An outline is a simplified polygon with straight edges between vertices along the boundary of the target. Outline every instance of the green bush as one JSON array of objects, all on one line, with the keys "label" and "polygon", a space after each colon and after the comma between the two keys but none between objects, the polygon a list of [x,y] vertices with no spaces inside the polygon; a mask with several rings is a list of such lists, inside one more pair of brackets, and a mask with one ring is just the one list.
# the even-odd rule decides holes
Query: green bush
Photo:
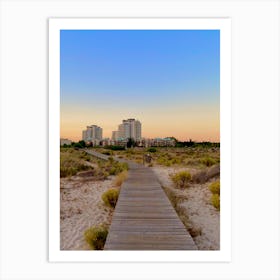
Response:
[{"label": "green bush", "polygon": [[115,188],[112,188],[108,190],[104,193],[103,192],[102,199],[106,205],[111,207],[114,208],[115,208],[118,198],[119,194],[119,190]]},{"label": "green bush", "polygon": [[211,200],[212,204],[216,209],[220,211],[220,196],[217,194],[212,194]]},{"label": "green bush", "polygon": [[123,146],[106,146],[105,149],[109,149],[115,151],[121,150],[125,150],[125,147]]},{"label": "green bush", "polygon": [[214,159],[209,157],[205,157],[205,158],[200,159],[200,162],[208,167],[214,165],[216,163],[216,159],[215,161]]},{"label": "green bush", "polygon": [[181,171],[171,176],[171,178],[175,184],[177,188],[184,188],[188,187],[188,184],[191,179],[191,174],[189,172],[185,171]]},{"label": "green bush", "polygon": [[157,149],[152,147],[150,148],[148,148],[147,151],[148,152],[154,153],[157,152]]},{"label": "green bush", "polygon": [[107,228],[103,226],[99,226],[95,227],[92,227],[88,229],[84,232],[84,236],[85,240],[93,250],[103,250],[108,233],[108,232]]},{"label": "green bush", "polygon": [[220,195],[220,183],[221,182],[217,181],[215,182],[214,182],[209,186],[209,190],[214,194],[216,194]]}]

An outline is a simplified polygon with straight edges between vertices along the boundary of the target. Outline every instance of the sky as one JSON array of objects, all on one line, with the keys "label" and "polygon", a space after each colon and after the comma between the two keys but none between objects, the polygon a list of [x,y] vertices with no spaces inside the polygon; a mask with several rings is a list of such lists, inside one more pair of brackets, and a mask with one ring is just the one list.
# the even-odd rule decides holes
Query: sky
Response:
[{"label": "sky", "polygon": [[219,30],[60,30],[60,37],[60,122],[61,138],[67,138],[73,141],[81,140],[83,130],[89,125],[95,124],[103,128],[103,137],[111,137],[112,133],[124,119],[131,118],[138,119],[142,124],[142,137],[148,138],[172,136],[182,141],[191,139],[195,141],[214,141],[219,142],[220,134],[220,35]]}]

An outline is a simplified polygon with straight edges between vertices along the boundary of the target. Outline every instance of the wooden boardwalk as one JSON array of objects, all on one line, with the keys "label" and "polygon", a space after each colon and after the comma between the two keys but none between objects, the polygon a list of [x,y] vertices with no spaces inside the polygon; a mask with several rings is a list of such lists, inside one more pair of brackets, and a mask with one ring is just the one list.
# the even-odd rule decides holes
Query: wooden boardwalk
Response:
[{"label": "wooden boardwalk", "polygon": [[[197,250],[195,243],[178,216],[160,185],[156,176],[151,169],[142,165],[127,161],[129,165],[128,179],[123,183],[113,217],[105,245],[105,250]],[[90,151],[88,153],[103,159],[108,159],[105,155]]]}]

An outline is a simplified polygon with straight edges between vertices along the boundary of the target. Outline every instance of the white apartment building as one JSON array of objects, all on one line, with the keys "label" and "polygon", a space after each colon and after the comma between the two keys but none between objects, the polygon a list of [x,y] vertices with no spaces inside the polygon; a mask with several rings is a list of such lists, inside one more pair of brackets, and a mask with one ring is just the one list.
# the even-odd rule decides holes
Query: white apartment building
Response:
[{"label": "white apartment building", "polygon": [[102,128],[96,125],[90,125],[92,126],[87,126],[87,129],[82,132],[82,139],[86,142],[88,142],[97,143],[97,142],[102,140],[102,135],[103,131]]},{"label": "white apartment building", "polygon": [[118,138],[126,139],[131,138],[135,140],[136,141],[141,140],[141,125],[140,121],[133,119],[126,119],[128,120],[124,120],[121,122],[123,123],[118,126]]}]

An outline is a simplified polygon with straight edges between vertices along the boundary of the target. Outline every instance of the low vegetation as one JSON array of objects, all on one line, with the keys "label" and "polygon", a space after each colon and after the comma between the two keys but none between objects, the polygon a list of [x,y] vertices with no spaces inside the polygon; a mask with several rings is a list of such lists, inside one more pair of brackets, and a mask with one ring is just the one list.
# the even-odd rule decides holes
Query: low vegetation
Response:
[{"label": "low vegetation", "polygon": [[212,205],[218,210],[220,211],[220,183],[221,182],[217,181],[210,184],[209,189],[212,193],[211,200]]},{"label": "low vegetation", "polygon": [[90,248],[94,250],[103,250],[106,240],[108,233],[108,228],[102,225],[101,226],[97,226],[89,228],[84,232],[84,237],[85,241],[89,244]]},{"label": "low vegetation", "polygon": [[171,176],[171,178],[177,188],[185,188],[189,186],[189,183],[191,179],[191,174],[187,171],[181,171]]},{"label": "low vegetation", "polygon": [[220,211],[220,195],[216,194],[212,194],[211,200],[212,204],[216,209]]},{"label": "low vegetation", "polygon": [[201,159],[200,158],[200,162],[206,166],[209,167],[217,163],[218,162],[214,159],[210,157],[206,157]]},{"label": "low vegetation", "polygon": [[183,224],[193,238],[198,236],[202,234],[202,229],[199,227],[193,225],[190,221],[186,210],[185,207],[181,206],[182,202],[187,199],[185,195],[180,193],[180,191],[167,187],[163,187],[164,190],[167,196],[178,215]]},{"label": "low vegetation", "polygon": [[63,146],[60,150],[60,177],[68,177],[76,175],[82,171],[87,171],[91,170],[93,172],[92,177],[98,180],[102,180],[106,179],[109,175],[117,175],[122,172],[128,170],[128,163],[121,163],[114,160],[111,156],[113,152],[111,151],[107,151],[110,156],[108,161],[100,160],[92,156],[81,150],[77,150],[73,148],[63,148]]},{"label": "low vegetation", "polygon": [[112,208],[115,208],[118,198],[120,190],[116,188],[112,188],[108,190],[104,193],[103,192],[102,199],[106,205]]},{"label": "low vegetation", "polygon": [[147,152],[153,153],[157,152],[157,149],[153,147],[151,147],[147,149]]},{"label": "low vegetation", "polygon": [[220,195],[220,183],[219,181],[215,181],[217,182],[212,182],[214,183],[210,184],[209,189],[213,194],[217,194]]},{"label": "low vegetation", "polygon": [[128,175],[127,170],[125,170],[123,171],[117,175],[113,183],[114,185],[115,186],[120,187],[124,181],[127,177]]},{"label": "low vegetation", "polygon": [[78,151],[73,148],[61,148],[60,157],[60,177],[67,177],[76,175],[78,172],[93,169],[88,165],[85,163],[90,161],[90,157],[86,153],[82,151]]},{"label": "low vegetation", "polygon": [[128,170],[128,165],[127,163],[123,163],[115,161],[112,157],[111,158],[110,156],[108,161],[105,161],[99,160],[98,163],[99,168],[103,170],[109,174],[110,175],[116,175],[126,170]]}]

